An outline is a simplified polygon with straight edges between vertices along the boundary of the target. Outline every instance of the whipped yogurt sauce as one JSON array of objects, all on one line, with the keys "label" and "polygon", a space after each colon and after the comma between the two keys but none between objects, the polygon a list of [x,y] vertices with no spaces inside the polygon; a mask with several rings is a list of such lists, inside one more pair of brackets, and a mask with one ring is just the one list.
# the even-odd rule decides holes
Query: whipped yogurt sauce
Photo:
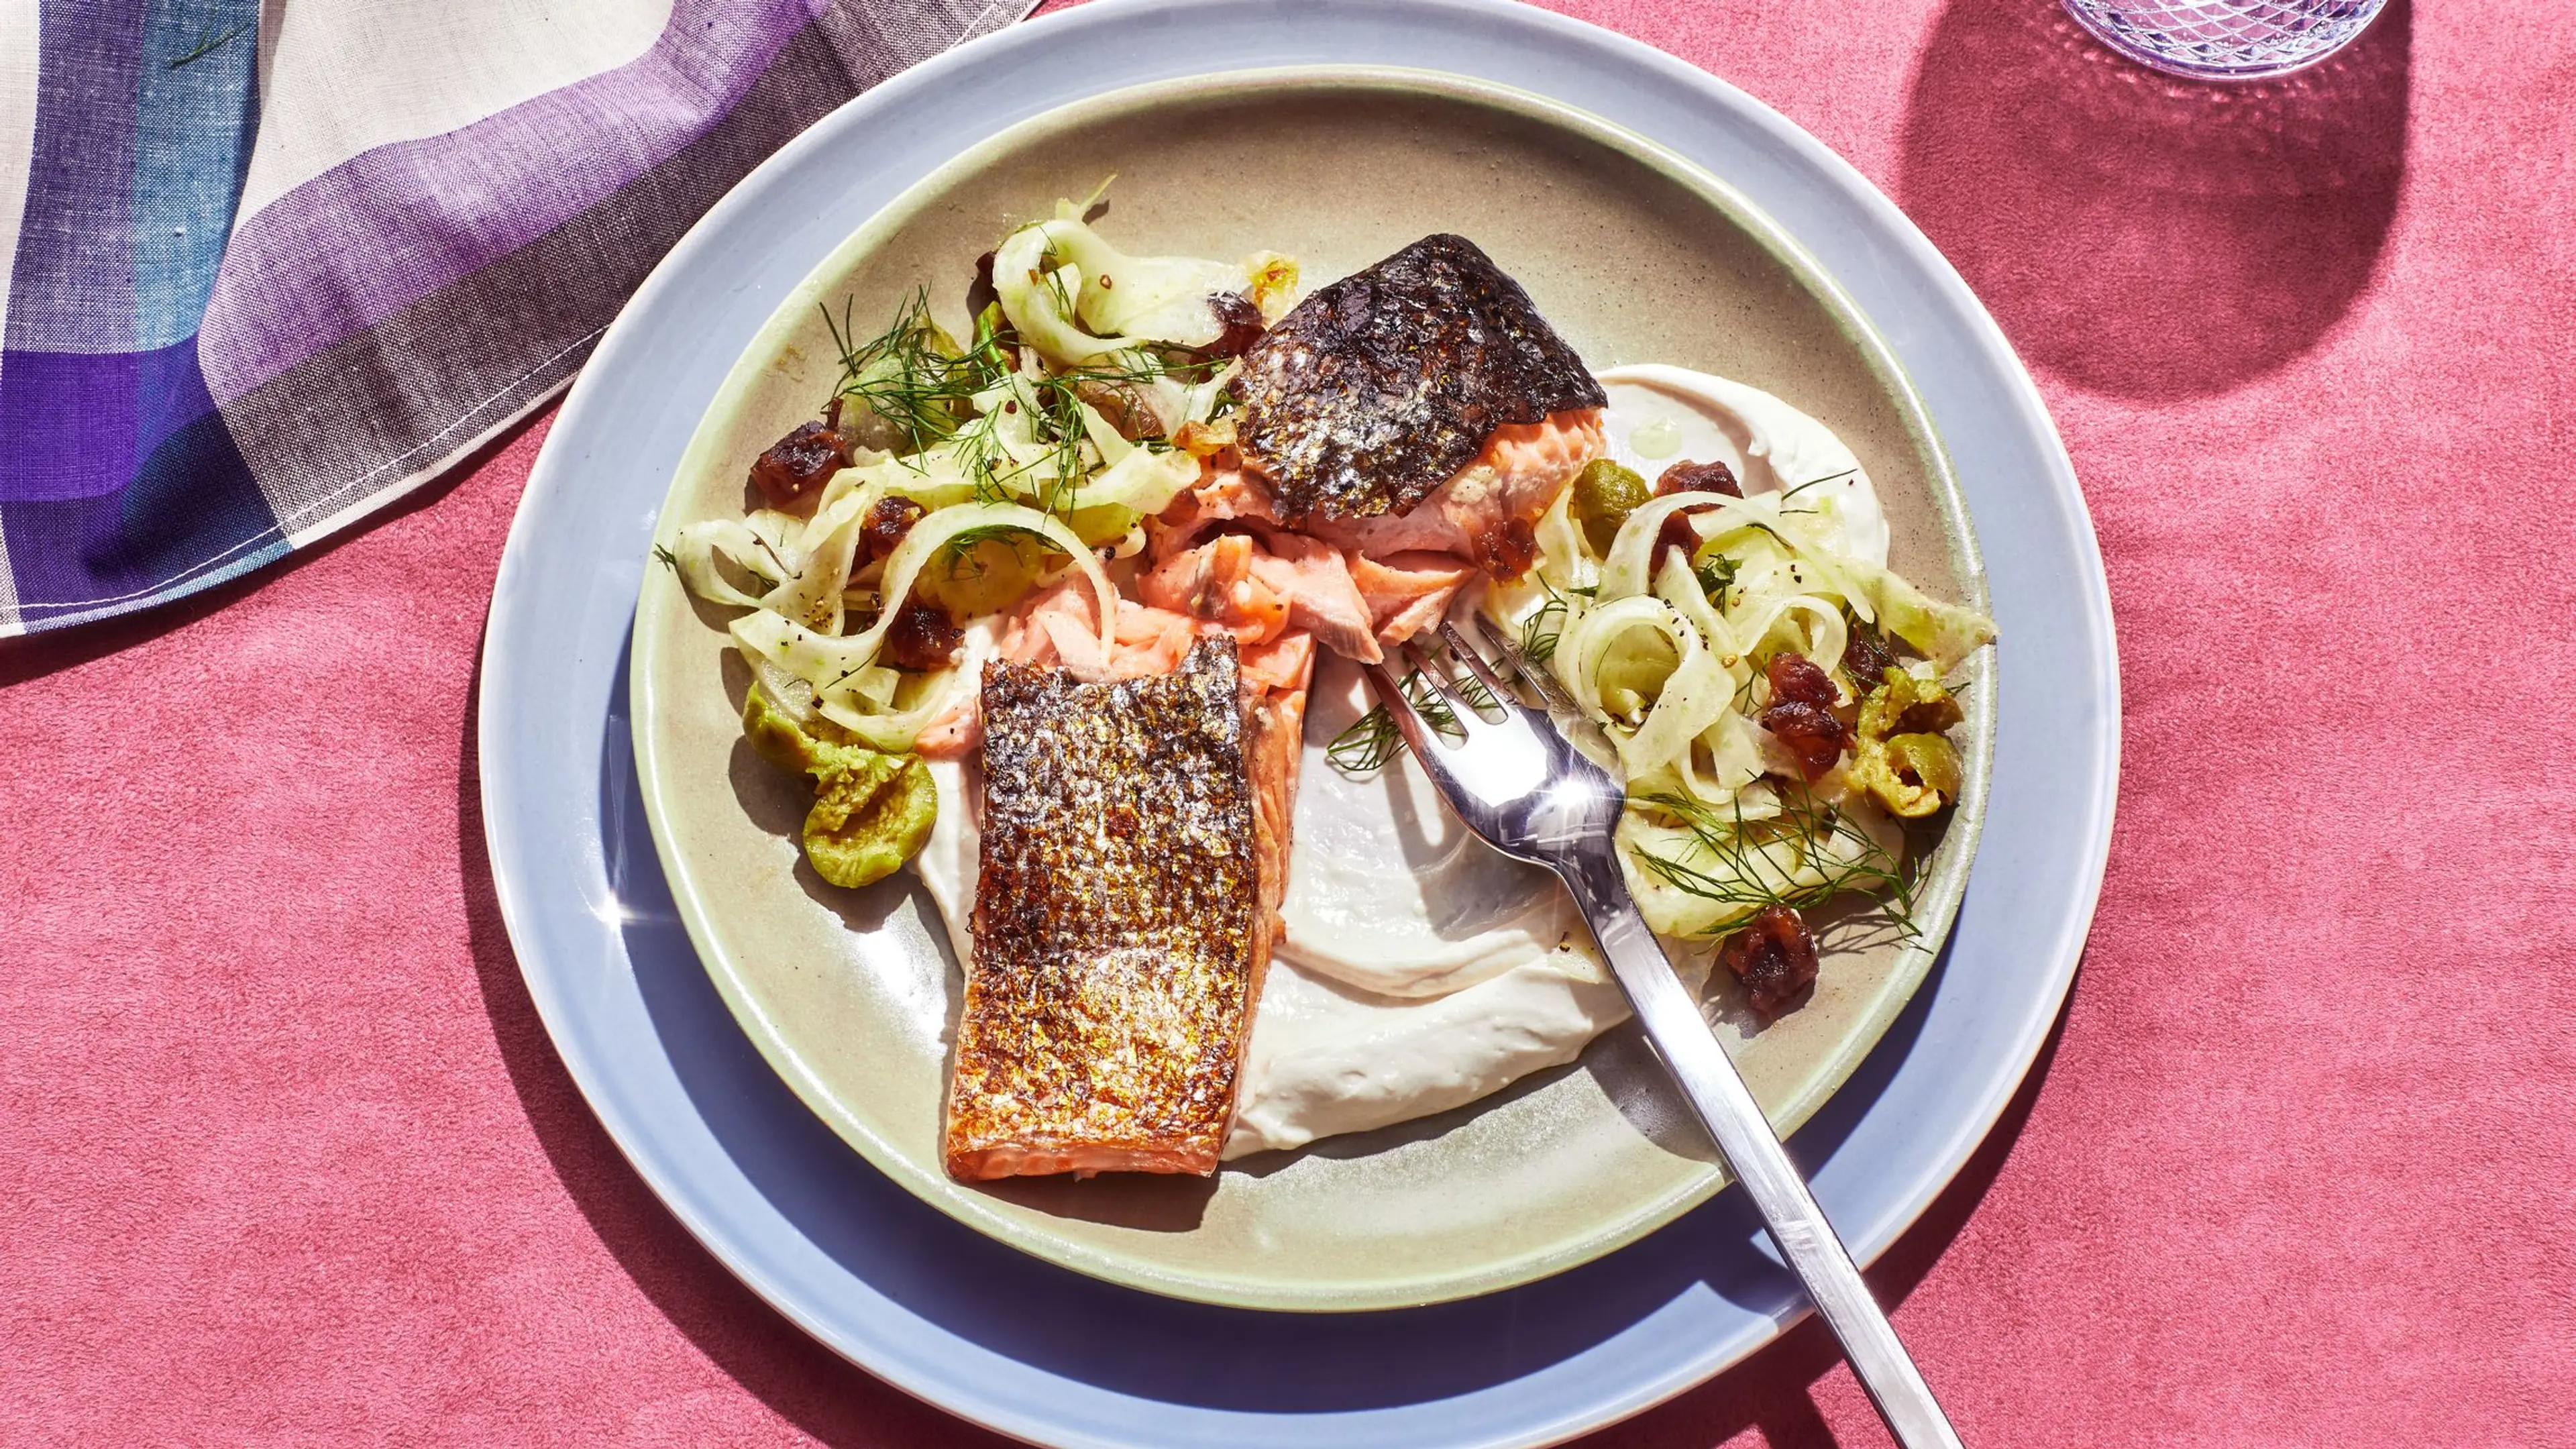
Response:
[{"label": "whipped yogurt sauce", "polygon": [[[1367,777],[1346,776],[1325,757],[1330,741],[1367,708],[1357,669],[1330,655],[1318,662],[1297,789],[1283,931],[1257,1009],[1227,1158],[1423,1117],[1475,1101],[1533,1072],[1573,1060],[1592,1039],[1631,1014],[1564,891],[1546,871],[1500,856],[1466,833],[1407,755]],[[1836,523],[1848,552],[1883,565],[1888,545],[1885,517],[1859,460],[1822,424],[1765,391],[1673,366],[1638,365],[1604,372],[1610,455],[1652,481],[1672,461],[1726,461],[1748,496],[1797,488]],[[974,766],[932,761],[941,801],[932,837],[913,862],[943,915],[958,960],[968,959],[978,846]],[[1675,961],[1696,988],[1709,966],[1704,946]]]}]

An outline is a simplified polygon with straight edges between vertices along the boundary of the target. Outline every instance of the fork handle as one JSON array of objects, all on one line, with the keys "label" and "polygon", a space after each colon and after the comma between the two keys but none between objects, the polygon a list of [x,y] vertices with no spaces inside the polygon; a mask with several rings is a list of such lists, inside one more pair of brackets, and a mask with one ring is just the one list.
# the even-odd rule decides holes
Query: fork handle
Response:
[{"label": "fork handle", "polygon": [[1674,972],[1611,859],[1603,870],[1584,865],[1561,871],[1651,1042],[1755,1205],[1897,1442],[1907,1449],[1960,1449],[1961,1441],[1749,1090]]}]

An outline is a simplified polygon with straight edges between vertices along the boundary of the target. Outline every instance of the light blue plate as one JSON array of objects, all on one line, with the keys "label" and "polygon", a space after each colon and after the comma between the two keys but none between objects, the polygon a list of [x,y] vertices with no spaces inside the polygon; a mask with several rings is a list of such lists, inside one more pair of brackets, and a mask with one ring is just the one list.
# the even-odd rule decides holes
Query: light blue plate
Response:
[{"label": "light blue plate", "polygon": [[1684,63],[1592,27],[1492,0],[1107,0],[971,44],[895,79],[815,125],[718,204],[650,278],[583,371],[534,470],[502,563],[489,626],[480,714],[484,803],[497,890],[532,996],[575,1080],[638,1170],[688,1228],[751,1287],[824,1342],[902,1388],[1000,1431],[1057,1444],[1500,1446],[1553,1442],[1648,1407],[1753,1352],[1805,1307],[1734,1191],[1614,1256],[1532,1286],[1437,1308],[1324,1318],[1223,1309],[1153,1297],[1051,1267],[962,1227],[879,1175],[795,1099],[733,1023],[676,919],[644,822],[629,747],[624,649],[656,507],[702,410],[757,329],[814,263],[895,195],[961,149],[1018,121],[1097,92],[1242,65],[1365,63],[1447,70],[1544,94],[1646,135],[1732,182],[1821,258],[1900,354],[1945,440],[1976,522],[2001,635],[1999,733],[1984,837],[1948,953],[1874,1055],[1792,1144],[1854,1254],[1871,1261],[1932,1202],[2002,1111],[2039,1047],[2072,978],[2106,855],[2117,764],[2117,667],[2104,578],[2080,492],[2035,390],[1989,317],[1922,236],[1860,176],[1783,118]]}]

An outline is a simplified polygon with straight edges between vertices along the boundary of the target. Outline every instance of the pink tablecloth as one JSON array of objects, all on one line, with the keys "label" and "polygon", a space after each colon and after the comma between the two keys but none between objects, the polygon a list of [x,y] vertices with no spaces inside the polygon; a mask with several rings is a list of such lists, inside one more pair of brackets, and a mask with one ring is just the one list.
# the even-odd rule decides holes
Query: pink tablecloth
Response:
[{"label": "pink tablecloth", "polygon": [[[2566,1444],[2576,1437],[2576,1252],[2563,1225],[2576,1172],[2576,973],[2564,961],[2576,862],[2567,806],[2576,427],[2576,36],[2557,0],[2396,11],[2354,64],[2290,92],[2181,95],[2089,58],[2034,0],[1832,6],[1605,3],[1573,6],[1711,68],[1791,115],[1876,178],[1950,252],[2033,364],[2086,482],[2119,613],[2128,717],[2120,825],[2098,924],[2060,1039],[1985,1153],[1878,1275],[1927,1371],[1977,1445]],[[0,1163],[0,1437],[15,1442],[984,1442],[806,1341],[703,1254],[621,1163],[541,1035],[497,919],[477,811],[471,699],[477,643],[502,534],[545,426],[541,421],[405,512],[283,569],[166,613],[0,651]],[[1881,1443],[1865,1403],[1813,1328],[1598,1442],[1626,1446]]]}]

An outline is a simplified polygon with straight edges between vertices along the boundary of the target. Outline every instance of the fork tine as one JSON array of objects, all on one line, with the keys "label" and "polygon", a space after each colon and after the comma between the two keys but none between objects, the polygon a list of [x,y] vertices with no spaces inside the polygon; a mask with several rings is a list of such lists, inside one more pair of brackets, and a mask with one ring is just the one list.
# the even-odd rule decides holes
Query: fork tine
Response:
[{"label": "fork tine", "polygon": [[1362,665],[1381,708],[1385,709],[1415,759],[1445,791],[1449,773],[1438,752],[1431,748],[1430,742],[1434,732],[1426,727],[1392,670],[1382,663]]},{"label": "fork tine", "polygon": [[1452,657],[1462,661],[1475,676],[1501,701],[1510,701],[1516,697],[1516,692],[1510,688],[1478,650],[1473,647],[1452,622],[1444,619],[1438,629],[1439,636],[1445,642]]},{"label": "fork tine", "polygon": [[1433,655],[1415,642],[1409,641],[1398,646],[1398,652],[1406,668],[1442,697],[1454,705],[1466,705],[1466,701]]},{"label": "fork tine", "polygon": [[[1449,711],[1457,732],[1464,733],[1474,726],[1494,723],[1485,712],[1490,709],[1509,719],[1508,705],[1518,698],[1503,691],[1488,690],[1484,681],[1487,676],[1481,669],[1471,669],[1465,677],[1442,667],[1442,655],[1413,641],[1399,647],[1407,665],[1453,708]],[[1434,728],[1445,734],[1451,733],[1450,727],[1434,719]]]},{"label": "fork tine", "polygon": [[1535,689],[1551,712],[1563,712],[1578,718],[1583,717],[1583,710],[1546,668],[1531,661],[1507,633],[1481,614],[1473,616],[1480,632],[1494,647],[1496,653],[1515,674]]}]

